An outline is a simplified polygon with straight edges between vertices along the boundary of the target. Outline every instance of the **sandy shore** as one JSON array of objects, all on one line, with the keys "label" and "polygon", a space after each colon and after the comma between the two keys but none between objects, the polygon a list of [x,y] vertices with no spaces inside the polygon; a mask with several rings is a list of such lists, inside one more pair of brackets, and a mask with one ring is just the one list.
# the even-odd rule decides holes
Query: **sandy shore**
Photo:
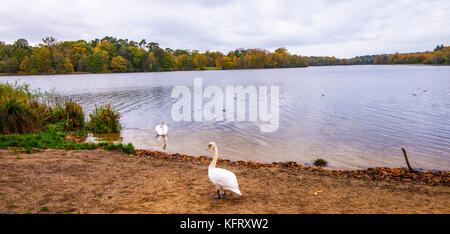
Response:
[{"label": "sandy shore", "polygon": [[432,185],[424,183],[361,179],[329,175],[329,173],[316,173],[306,170],[297,170],[281,167],[253,168],[221,163],[217,166],[233,171],[237,175],[243,197],[230,193],[222,199],[214,199],[215,191],[207,176],[208,160],[181,160],[159,157],[153,157],[140,154],[131,156],[121,152],[98,149],[75,151],[53,150],[30,154],[13,153],[9,150],[0,150],[0,213],[446,213],[450,213],[450,186],[443,184]]}]

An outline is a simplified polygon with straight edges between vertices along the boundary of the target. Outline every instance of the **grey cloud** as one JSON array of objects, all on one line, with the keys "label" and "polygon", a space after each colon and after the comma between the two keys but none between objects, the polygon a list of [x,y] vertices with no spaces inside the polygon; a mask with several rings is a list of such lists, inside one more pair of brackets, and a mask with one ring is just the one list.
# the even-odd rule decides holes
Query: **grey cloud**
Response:
[{"label": "grey cloud", "polygon": [[211,1],[207,0],[193,1],[146,1],[142,0],[130,1],[50,1],[24,1],[2,0],[0,11],[0,40],[12,42],[18,38],[26,38],[32,44],[39,43],[42,37],[53,36],[60,40],[92,39],[107,36],[137,40],[145,38],[149,41],[159,42],[161,46],[176,49],[220,50],[225,53],[236,48],[262,48],[272,50],[279,47],[287,47],[290,52],[305,55],[334,55],[338,57],[352,57],[357,55],[430,50],[437,44],[450,44],[450,15],[450,2],[446,0],[426,1],[397,1],[379,0],[361,1],[357,0],[339,1],[265,1]]}]

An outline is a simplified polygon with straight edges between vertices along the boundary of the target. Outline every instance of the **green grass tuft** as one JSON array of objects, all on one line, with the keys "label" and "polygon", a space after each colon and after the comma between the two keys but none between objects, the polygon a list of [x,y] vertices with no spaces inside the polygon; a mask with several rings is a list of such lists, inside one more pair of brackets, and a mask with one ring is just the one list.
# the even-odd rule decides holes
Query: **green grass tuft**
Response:
[{"label": "green grass tuft", "polygon": [[23,133],[30,132],[33,128],[33,123],[37,121],[36,117],[28,107],[24,104],[15,99],[10,99],[2,104],[0,107],[0,133],[4,134],[17,133]]},{"label": "green grass tuft", "polygon": [[50,148],[70,150],[92,150],[101,147],[108,150],[121,150],[132,155],[135,151],[134,146],[130,143],[126,145],[122,144],[116,144],[104,142],[96,143],[79,143],[72,141],[67,141],[65,140],[67,133],[58,131],[53,126],[47,126],[45,132],[38,133],[34,134],[22,134],[0,135],[0,148],[4,149],[7,148],[13,147],[25,149],[25,153],[31,153],[35,152],[35,149],[45,149]]}]

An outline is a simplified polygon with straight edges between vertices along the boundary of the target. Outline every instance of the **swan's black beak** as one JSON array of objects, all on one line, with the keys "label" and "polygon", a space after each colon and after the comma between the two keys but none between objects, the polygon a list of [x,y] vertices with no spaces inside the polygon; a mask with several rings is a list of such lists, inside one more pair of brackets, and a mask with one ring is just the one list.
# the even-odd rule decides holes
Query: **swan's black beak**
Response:
[{"label": "swan's black beak", "polygon": [[205,150],[208,151],[211,147],[211,145],[208,145],[208,148]]}]

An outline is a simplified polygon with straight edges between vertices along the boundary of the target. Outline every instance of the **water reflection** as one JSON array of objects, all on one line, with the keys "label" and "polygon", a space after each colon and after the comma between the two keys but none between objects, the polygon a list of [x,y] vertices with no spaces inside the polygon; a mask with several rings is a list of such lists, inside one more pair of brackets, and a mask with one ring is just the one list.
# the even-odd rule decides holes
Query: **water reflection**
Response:
[{"label": "water reflection", "polygon": [[166,150],[167,146],[168,137],[164,135],[163,136],[161,135],[157,135],[156,134],[155,139],[157,142],[161,142],[162,144],[162,149],[165,150]]}]

